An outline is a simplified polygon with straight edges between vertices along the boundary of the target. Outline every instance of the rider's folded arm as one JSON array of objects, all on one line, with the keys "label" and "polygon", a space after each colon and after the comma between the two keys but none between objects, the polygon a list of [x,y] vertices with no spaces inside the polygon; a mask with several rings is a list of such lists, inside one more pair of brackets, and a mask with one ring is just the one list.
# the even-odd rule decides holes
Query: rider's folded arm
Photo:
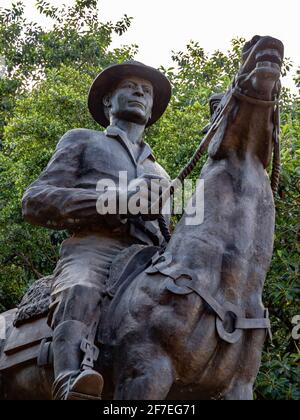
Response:
[{"label": "rider's folded arm", "polygon": [[80,200],[86,193],[83,189],[56,187],[50,184],[36,183],[27,190],[23,198],[22,207],[23,205],[23,215],[26,220],[31,223],[37,225],[60,230],[67,229],[77,226],[83,225],[88,223],[97,222],[100,216],[97,214],[96,207],[97,195],[94,199],[90,198],[88,203],[83,200],[80,205]]},{"label": "rider's folded arm", "polygon": [[110,215],[102,216],[97,211],[96,205],[99,195],[96,191],[91,191],[81,188],[74,188],[78,175],[78,168],[80,168],[80,158],[84,150],[85,144],[74,140],[70,131],[60,141],[53,156],[48,165],[39,178],[28,188],[23,197],[22,204],[23,217],[32,224],[58,230],[68,229],[71,230],[95,224],[108,225],[112,225],[120,223],[120,218],[116,215]]}]

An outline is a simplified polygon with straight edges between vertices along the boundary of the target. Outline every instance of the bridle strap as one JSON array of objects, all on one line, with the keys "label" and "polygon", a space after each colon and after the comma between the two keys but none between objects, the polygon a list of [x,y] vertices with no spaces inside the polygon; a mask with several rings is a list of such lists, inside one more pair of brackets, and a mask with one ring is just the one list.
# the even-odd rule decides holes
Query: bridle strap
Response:
[{"label": "bridle strap", "polygon": [[272,100],[268,101],[252,97],[241,93],[238,87],[234,87],[232,91],[232,95],[238,99],[247,103],[263,107],[274,107],[279,104],[278,100]]}]

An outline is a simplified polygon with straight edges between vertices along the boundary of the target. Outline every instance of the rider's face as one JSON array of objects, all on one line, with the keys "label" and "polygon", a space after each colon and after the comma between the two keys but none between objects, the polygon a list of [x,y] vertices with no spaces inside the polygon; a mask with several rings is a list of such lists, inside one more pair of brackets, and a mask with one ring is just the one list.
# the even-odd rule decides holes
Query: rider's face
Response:
[{"label": "rider's face", "polygon": [[121,119],[143,125],[146,125],[149,120],[150,119],[153,105],[153,89],[152,85],[149,81],[135,77],[132,77],[122,80],[112,94],[105,99],[109,102],[109,109],[110,117]]}]

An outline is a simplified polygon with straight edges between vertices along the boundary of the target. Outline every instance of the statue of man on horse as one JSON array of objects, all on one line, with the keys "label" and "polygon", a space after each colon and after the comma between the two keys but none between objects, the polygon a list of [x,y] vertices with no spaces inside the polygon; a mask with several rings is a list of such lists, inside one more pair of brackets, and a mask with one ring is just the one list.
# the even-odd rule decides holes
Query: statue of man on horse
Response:
[{"label": "statue of man on horse", "polygon": [[[53,229],[70,231],[70,237],[64,241],[53,277],[39,281],[29,291],[18,309],[4,313],[7,339],[0,341],[0,398],[27,399],[89,399],[112,398],[125,400],[202,399],[249,400],[253,398],[253,386],[260,367],[262,350],[270,324],[268,313],[262,302],[263,288],[273,251],[275,212],[273,193],[277,190],[280,168],[279,125],[280,72],[284,54],[283,44],[275,38],[257,36],[244,45],[240,70],[224,95],[214,96],[210,102],[212,118],[202,142],[189,163],[171,183],[166,171],[156,162],[150,147],[143,140],[144,130],[160,118],[168,105],[171,95],[170,83],[162,73],[141,63],[127,62],[107,68],[94,81],[89,94],[89,109],[95,120],[105,128],[104,132],[82,129],[70,130],[58,143],[55,153],[44,172],[26,191],[23,200],[23,216],[31,223]],[[166,194],[160,190],[163,183],[171,193],[188,176],[207,149],[208,158],[199,178],[204,181],[204,222],[194,226],[188,223],[186,212],[170,237],[167,218],[162,210]],[[116,206],[116,212],[102,212],[110,193],[126,206]],[[141,189],[138,207],[131,211],[130,201],[136,189]],[[120,181],[119,172],[126,173],[129,184],[125,191]],[[273,163],[271,183],[266,170]],[[158,207],[158,214],[153,214],[152,207]]]}]

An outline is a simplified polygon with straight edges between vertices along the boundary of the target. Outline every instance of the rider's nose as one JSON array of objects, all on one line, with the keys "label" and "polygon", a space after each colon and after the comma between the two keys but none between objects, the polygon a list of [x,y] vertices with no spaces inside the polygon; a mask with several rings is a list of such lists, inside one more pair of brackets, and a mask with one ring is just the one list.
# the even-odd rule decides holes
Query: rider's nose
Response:
[{"label": "rider's nose", "polygon": [[135,96],[142,97],[144,96],[144,93],[141,87],[137,87],[134,94]]}]

